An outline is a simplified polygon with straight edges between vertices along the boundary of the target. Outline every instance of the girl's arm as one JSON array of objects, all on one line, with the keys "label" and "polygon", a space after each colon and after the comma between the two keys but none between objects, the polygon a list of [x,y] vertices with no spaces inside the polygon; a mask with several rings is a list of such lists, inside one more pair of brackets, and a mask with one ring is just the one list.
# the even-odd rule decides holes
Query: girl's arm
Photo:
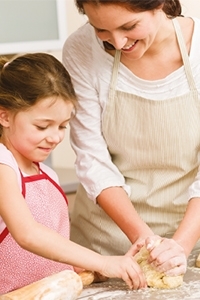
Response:
[{"label": "girl's arm", "polygon": [[107,277],[117,277],[121,278],[132,288],[136,289],[146,287],[146,282],[143,274],[139,266],[132,257],[122,256],[101,256],[101,255],[72,242],[63,237],[56,232],[35,221],[19,189],[16,174],[11,167],[0,164],[0,180],[1,184],[0,193],[0,214],[6,225],[9,231],[17,243],[24,249],[41,256],[52,260],[76,266],[85,269],[98,272]]}]

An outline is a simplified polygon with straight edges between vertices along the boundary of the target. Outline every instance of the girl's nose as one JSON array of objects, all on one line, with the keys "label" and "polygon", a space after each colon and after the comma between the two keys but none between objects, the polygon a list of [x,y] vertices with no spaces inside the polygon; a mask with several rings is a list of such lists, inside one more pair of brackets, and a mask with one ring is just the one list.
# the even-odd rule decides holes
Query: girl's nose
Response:
[{"label": "girl's nose", "polygon": [[50,143],[58,144],[62,141],[64,137],[64,133],[62,133],[62,132],[58,130],[59,131],[51,132],[46,138],[46,140]]}]

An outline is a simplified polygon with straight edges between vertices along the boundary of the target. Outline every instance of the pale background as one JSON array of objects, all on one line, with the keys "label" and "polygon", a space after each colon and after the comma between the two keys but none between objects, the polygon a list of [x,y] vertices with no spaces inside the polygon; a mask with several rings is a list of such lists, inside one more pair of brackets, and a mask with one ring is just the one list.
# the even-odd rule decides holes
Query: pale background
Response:
[{"label": "pale background", "polygon": [[[72,149],[71,148],[69,141],[69,128],[66,133],[66,137],[65,138],[61,144],[57,146],[52,155],[52,165],[59,168],[72,168],[74,167],[75,155]],[[67,0],[67,11],[66,15],[68,22],[68,33],[69,35],[85,22],[86,22],[86,17],[83,16],[79,14],[77,9],[74,3],[74,0]],[[182,0],[181,2],[183,7],[183,11],[184,15],[188,15],[195,16],[200,18],[200,0]],[[61,51],[59,52],[53,53],[56,57],[60,59],[61,57]]]},{"label": "pale background", "polygon": [[[74,169],[75,155],[70,145],[69,138],[69,134],[70,128],[67,128],[65,139],[57,147],[54,151],[51,156],[51,163],[52,167],[56,168],[67,169]],[[74,0],[66,0],[67,8],[66,15],[68,36],[73,32],[79,27],[87,21],[86,16],[80,15],[75,5]],[[195,16],[200,18],[200,0],[181,0],[183,8],[183,14],[188,15]],[[51,53],[60,60],[62,60],[62,51],[52,52]],[[68,176],[71,177],[71,172]],[[64,177],[66,177],[65,174],[64,172]]]}]

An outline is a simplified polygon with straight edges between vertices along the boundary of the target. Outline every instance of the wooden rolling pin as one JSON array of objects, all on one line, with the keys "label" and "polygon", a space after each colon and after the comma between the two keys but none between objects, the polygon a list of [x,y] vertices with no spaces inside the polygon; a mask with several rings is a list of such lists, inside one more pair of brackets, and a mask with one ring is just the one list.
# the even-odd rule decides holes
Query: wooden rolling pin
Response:
[{"label": "wooden rolling pin", "polygon": [[198,254],[195,265],[196,265],[196,267],[200,268],[200,254]]},{"label": "wooden rolling pin", "polygon": [[45,278],[26,286],[16,290],[0,296],[0,300],[75,300],[79,296],[82,291],[83,286],[91,284],[94,280],[94,276],[93,272],[87,271],[78,274],[70,270],[66,270]]}]

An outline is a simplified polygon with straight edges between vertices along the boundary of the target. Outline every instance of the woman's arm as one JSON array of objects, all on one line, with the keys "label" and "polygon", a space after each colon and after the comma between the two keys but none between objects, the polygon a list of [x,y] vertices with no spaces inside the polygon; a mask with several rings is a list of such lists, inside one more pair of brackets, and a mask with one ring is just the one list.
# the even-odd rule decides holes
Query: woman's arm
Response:
[{"label": "woman's arm", "polygon": [[70,131],[72,147],[76,154],[76,170],[79,180],[86,191],[89,198],[95,202],[97,197],[103,190],[112,186],[121,186],[129,193],[130,189],[125,183],[124,178],[117,168],[112,162],[102,131],[102,115],[106,106],[108,95],[113,62],[113,58],[102,49],[99,46],[94,35],[94,29],[90,25],[86,25],[70,36],[66,42],[63,51],[63,63],[70,74],[78,98],[78,102],[75,116],[70,120]]},{"label": "woman's arm", "polygon": [[152,231],[147,225],[140,217],[136,211],[133,205],[125,191],[120,187],[112,187],[102,191],[100,195],[96,198],[98,203],[103,209],[113,220],[121,229],[127,236],[132,243],[135,243],[139,239],[144,239],[154,234]]},{"label": "woman's arm", "polygon": [[148,249],[151,251],[150,262],[156,267],[158,271],[164,272],[170,276],[182,274],[186,273],[187,263],[187,259],[192,250],[196,243],[200,238],[200,217],[199,219],[200,211],[200,196],[198,199],[197,197],[191,199],[188,204],[185,214],[179,226],[171,239],[161,238],[161,242],[158,247],[154,247],[156,238],[157,239],[161,237],[154,237],[156,236],[147,239],[145,243],[153,246]]},{"label": "woman's arm", "polygon": [[173,239],[179,243],[184,249],[186,256],[188,257],[191,251],[200,237],[200,197],[198,198],[194,198],[189,201],[186,211],[185,215],[178,228],[173,237]]},{"label": "woman's arm", "polygon": [[189,188],[188,195],[189,193],[189,200],[185,214],[185,215],[176,232],[173,237],[179,244],[183,247],[187,257],[190,253],[192,249],[193,248],[200,237],[200,220],[199,216],[200,212],[200,167],[194,181]]}]

